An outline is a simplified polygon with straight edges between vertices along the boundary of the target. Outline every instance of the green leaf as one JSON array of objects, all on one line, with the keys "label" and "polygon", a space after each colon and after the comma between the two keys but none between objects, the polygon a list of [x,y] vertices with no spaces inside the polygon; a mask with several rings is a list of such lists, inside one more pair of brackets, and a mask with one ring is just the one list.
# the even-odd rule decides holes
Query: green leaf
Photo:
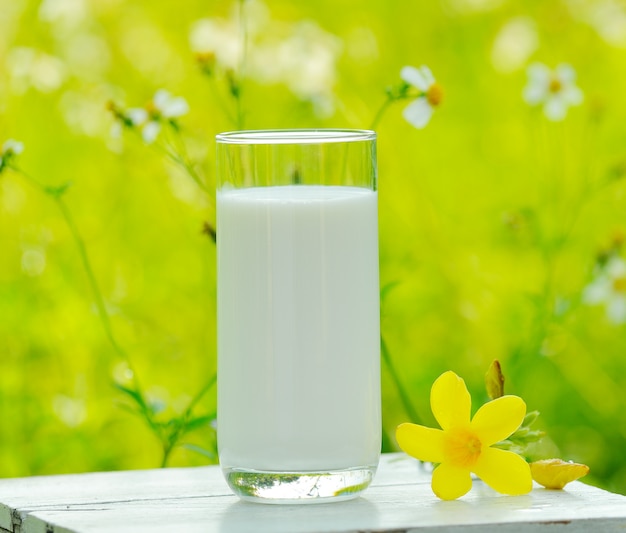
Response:
[{"label": "green leaf", "polygon": [[207,426],[213,429],[211,425],[215,419],[215,414],[210,415],[200,416],[184,422],[183,427],[183,432],[187,433],[203,427]]},{"label": "green leaf", "polygon": [[144,399],[140,393],[136,390],[130,388],[118,383],[114,383],[114,387],[121,392],[125,394],[133,400],[136,404],[140,406],[142,410],[149,409]]},{"label": "green leaf", "polygon": [[535,410],[526,414],[526,415],[523,421],[522,426],[524,426],[528,427],[535,423],[535,422],[538,418],[540,414],[540,412],[536,410]]},{"label": "green leaf", "polygon": [[388,294],[397,286],[401,283],[397,281],[393,281],[386,284],[381,288],[380,292],[380,296],[381,302],[383,302]]},{"label": "green leaf", "polygon": [[216,451],[212,450],[208,450],[194,444],[186,443],[181,445],[181,447],[185,448],[200,454],[210,459],[211,461],[216,462],[218,457]]},{"label": "green leaf", "polygon": [[59,198],[63,196],[67,191],[72,184],[72,182],[67,182],[59,186],[45,186],[45,192],[55,198]]}]

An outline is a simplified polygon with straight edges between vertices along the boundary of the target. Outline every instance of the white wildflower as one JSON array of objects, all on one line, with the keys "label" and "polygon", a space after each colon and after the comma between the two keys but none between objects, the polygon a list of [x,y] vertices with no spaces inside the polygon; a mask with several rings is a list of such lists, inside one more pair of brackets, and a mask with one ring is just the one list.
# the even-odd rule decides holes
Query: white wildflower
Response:
[{"label": "white wildflower", "polygon": [[142,137],[145,143],[150,144],[154,142],[158,136],[161,129],[161,125],[158,121],[154,120],[150,120],[143,126],[142,131]]},{"label": "white wildflower", "polygon": [[211,58],[211,68],[206,72],[213,73],[213,61],[217,67],[215,71],[234,72],[237,79],[242,76],[266,84],[283,84],[302,101],[311,102],[317,115],[326,117],[334,112],[333,88],[337,77],[337,63],[343,48],[341,39],[327,32],[314,22],[307,20],[292,24],[271,19],[269,10],[265,4],[257,0],[247,0],[242,6],[245,12],[246,24],[246,51],[244,64],[240,24],[238,20],[241,15],[237,10],[230,19],[208,18],[197,20],[191,27],[189,37],[191,47],[200,59],[200,65],[204,66],[201,60],[205,57]]},{"label": "white wildflower", "polygon": [[12,139],[9,139],[4,142],[0,151],[0,172],[8,165],[10,161],[14,156],[22,153],[24,149],[23,143]]},{"label": "white wildflower", "polygon": [[140,126],[147,122],[149,117],[147,110],[143,108],[129,108],[126,112],[126,116],[131,122],[133,126]]},{"label": "white wildflower", "polygon": [[626,262],[620,257],[614,256],[608,260],[606,264],[597,270],[595,278],[583,291],[583,301],[590,305],[604,305],[606,310],[606,314],[609,321],[614,324],[621,324],[626,323]]},{"label": "white wildflower", "polygon": [[123,116],[130,122],[130,126],[140,129],[143,140],[148,144],[154,142],[157,138],[161,130],[162,121],[173,121],[189,112],[189,106],[186,100],[182,97],[174,97],[166,89],[159,89],[155,94],[151,102],[144,108],[130,108],[123,112]]},{"label": "white wildflower", "polygon": [[220,19],[200,19],[192,25],[189,38],[192,51],[196,53],[211,53],[215,54],[218,63],[226,68],[234,69],[239,65],[242,52],[241,41],[237,25],[233,22]]},{"label": "white wildflower", "polygon": [[534,63],[528,67],[528,82],[523,92],[524,100],[531,105],[543,105],[543,111],[547,118],[553,121],[559,121],[564,119],[570,106],[579,105],[583,100],[583,92],[575,85],[576,71],[569,64],[560,64],[553,70],[541,63]]},{"label": "white wildflower", "polygon": [[109,137],[113,139],[122,139],[123,129],[122,123],[117,120],[114,120],[111,124],[110,126],[109,133]]},{"label": "white wildflower", "polygon": [[428,123],[436,107],[441,103],[442,97],[442,91],[428,67],[424,66],[417,68],[410,66],[406,66],[402,68],[400,75],[403,81],[412,86],[420,91],[420,95],[410,104],[403,111],[403,115],[406,120],[415,127],[419,129],[424,128]]},{"label": "white wildflower", "polygon": [[271,21],[270,11],[266,4],[258,0],[246,0],[245,2],[235,3],[229,19],[215,18],[206,18],[200,19],[193,23],[190,29],[189,40],[192,51],[198,54],[205,54],[210,53],[214,55],[219,65],[226,69],[236,70],[241,64],[243,52],[243,46],[240,22],[242,18],[246,21],[245,25],[246,37],[250,46],[246,51],[246,63],[254,62],[258,51],[264,47],[264,43],[267,38],[282,33],[283,25]]},{"label": "white wildflower", "polygon": [[187,101],[182,97],[173,97],[169,92],[164,89],[160,89],[155,94],[153,98],[153,103],[156,109],[164,119],[170,119],[177,118],[186,114],[189,112],[189,107]]},{"label": "white wildflower", "polygon": [[8,154],[10,152],[16,155],[18,155],[22,153],[24,149],[24,146],[22,142],[11,139],[8,139],[3,143],[2,148],[2,155]]}]

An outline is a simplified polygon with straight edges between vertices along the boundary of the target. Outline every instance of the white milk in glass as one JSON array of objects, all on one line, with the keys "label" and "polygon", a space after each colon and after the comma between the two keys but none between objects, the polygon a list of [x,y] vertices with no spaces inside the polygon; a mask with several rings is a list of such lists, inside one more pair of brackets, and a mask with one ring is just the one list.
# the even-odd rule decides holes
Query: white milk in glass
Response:
[{"label": "white milk in glass", "polygon": [[222,467],[263,471],[293,472],[338,470],[377,464],[380,450],[379,293],[377,211],[377,192],[359,187],[292,185],[223,190],[217,192],[218,268],[218,443]]}]

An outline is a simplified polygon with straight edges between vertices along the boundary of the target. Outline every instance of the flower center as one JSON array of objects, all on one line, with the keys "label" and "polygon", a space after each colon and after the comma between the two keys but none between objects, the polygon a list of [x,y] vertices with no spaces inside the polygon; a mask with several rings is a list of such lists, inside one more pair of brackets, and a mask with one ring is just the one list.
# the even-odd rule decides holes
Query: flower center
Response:
[{"label": "flower center", "polygon": [[550,92],[554,94],[558,93],[562,90],[563,86],[562,82],[557,78],[553,77],[551,80],[548,88]]},{"label": "flower center", "polygon": [[434,82],[427,90],[425,95],[427,100],[431,106],[435,107],[439,106],[443,98],[443,91],[440,85]]},{"label": "flower center", "polygon": [[624,293],[626,293],[626,277],[618,277],[613,280],[613,288],[615,292]]},{"label": "flower center", "polygon": [[146,104],[145,108],[149,115],[150,119],[157,121],[161,118],[161,112],[159,108],[157,107],[153,101],[151,101]]},{"label": "flower center", "polygon": [[444,447],[444,451],[447,461],[458,467],[468,468],[474,465],[480,455],[482,448],[482,444],[480,440],[474,433],[467,429],[456,428],[446,431],[446,437]]}]

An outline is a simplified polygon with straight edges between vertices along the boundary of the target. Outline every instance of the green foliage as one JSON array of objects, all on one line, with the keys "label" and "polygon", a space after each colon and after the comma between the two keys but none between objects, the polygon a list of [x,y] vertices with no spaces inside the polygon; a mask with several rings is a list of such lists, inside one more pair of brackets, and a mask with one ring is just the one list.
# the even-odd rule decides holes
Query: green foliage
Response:
[{"label": "green foliage", "polygon": [[[215,415],[192,416],[190,407],[183,415],[159,421],[159,415],[164,406],[157,403],[146,402],[145,398],[138,390],[116,383],[115,387],[132,401],[130,405],[121,404],[132,413],[136,415],[147,424],[152,432],[158,439],[162,445],[163,451],[161,466],[166,466],[170,455],[183,436],[196,430],[202,429],[206,431],[212,431],[211,424],[215,422]],[[216,455],[214,451],[204,450],[198,446],[191,446],[188,448],[199,452],[215,461]]]},{"label": "green foliage", "polygon": [[535,422],[539,416],[539,411],[531,411],[526,415],[520,428],[507,439],[497,444],[496,447],[503,449],[512,451],[523,456],[527,456],[529,445],[536,443],[542,440],[546,435],[544,431],[533,429],[531,427]]},{"label": "green foliage", "polygon": [[[553,455],[589,464],[591,482],[626,493],[626,394],[625,327],[607,301],[590,305],[587,288],[606,280],[623,297],[622,279],[605,268],[622,256],[626,196],[624,139],[626,76],[623,71],[626,37],[603,26],[600,2],[449,0],[433,2],[315,2],[191,1],[185,4],[84,0],[75,11],[62,10],[60,1],[0,0],[0,143],[9,138],[24,141],[25,151],[0,161],[0,451],[0,476],[214,463],[215,358],[214,134],[230,129],[289,127],[366,127],[376,122],[378,132],[383,358],[383,412],[386,449],[396,449],[392,434],[397,423],[417,419],[431,426],[428,392],[434,379],[449,368],[463,376],[476,399],[483,390],[484,370],[497,358],[505,368],[507,393],[520,395],[541,417],[522,439],[544,430]],[[554,123],[522,99],[528,64],[572,64],[586,100]],[[429,65],[444,95],[426,129],[416,130],[402,118],[402,111],[417,95],[398,76],[403,65]],[[191,111],[177,118],[158,117],[161,129],[156,141],[147,145],[126,110],[145,107],[160,87],[186,98]],[[223,47],[212,55],[198,48],[204,23]],[[240,45],[249,61],[228,55]],[[111,136],[111,128],[121,123],[122,136]]]}]

